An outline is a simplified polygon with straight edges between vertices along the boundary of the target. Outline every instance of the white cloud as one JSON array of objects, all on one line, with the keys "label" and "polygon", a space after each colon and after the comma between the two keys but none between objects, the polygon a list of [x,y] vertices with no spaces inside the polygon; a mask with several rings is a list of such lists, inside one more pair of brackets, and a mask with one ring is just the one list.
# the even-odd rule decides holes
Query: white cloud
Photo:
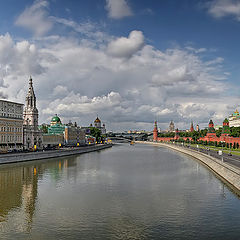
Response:
[{"label": "white cloud", "polygon": [[207,4],[209,9],[208,10],[211,15],[217,18],[219,18],[227,16],[231,16],[235,17],[239,22],[240,20],[240,2],[235,0],[215,0],[211,2],[210,2]]},{"label": "white cloud", "polygon": [[131,16],[133,15],[132,11],[126,1],[127,0],[106,0],[106,8],[108,11],[109,17],[115,19],[120,19],[126,17]]},{"label": "white cloud", "polygon": [[142,48],[144,44],[144,37],[142,32],[140,31],[133,31],[129,34],[128,38],[125,37],[121,37],[117,39],[110,42],[107,49],[107,52],[111,55],[115,57],[124,57],[128,58],[131,57],[131,56]]},{"label": "white cloud", "polygon": [[144,45],[144,37],[141,31],[132,31],[128,37],[122,37],[105,44],[98,45],[97,40],[82,37],[81,40],[72,37],[50,36],[44,38],[34,39],[34,44],[29,41],[14,41],[9,34],[0,35],[0,85],[0,96],[8,95],[8,99],[24,102],[29,75],[32,75],[39,108],[40,122],[47,122],[57,112],[65,123],[70,119],[77,122],[81,125],[87,125],[94,120],[97,113],[106,124],[108,129],[123,130],[126,126],[133,128],[143,128],[152,129],[152,121],[157,118],[161,127],[166,128],[172,118],[179,127],[188,127],[190,121],[201,123],[207,123],[210,117],[221,121],[220,116],[226,116],[238,105],[238,99],[233,96],[224,99],[223,94],[230,87],[224,81],[226,70],[222,70],[223,59],[218,57],[209,61],[203,61],[200,52],[194,49],[168,49],[162,52],[150,45]]},{"label": "white cloud", "polygon": [[48,32],[52,29],[53,25],[52,21],[49,17],[48,11],[49,3],[45,0],[36,0],[31,6],[26,8],[23,12],[17,19],[15,23],[18,26],[24,27],[29,30],[33,32],[35,36],[41,36]]}]

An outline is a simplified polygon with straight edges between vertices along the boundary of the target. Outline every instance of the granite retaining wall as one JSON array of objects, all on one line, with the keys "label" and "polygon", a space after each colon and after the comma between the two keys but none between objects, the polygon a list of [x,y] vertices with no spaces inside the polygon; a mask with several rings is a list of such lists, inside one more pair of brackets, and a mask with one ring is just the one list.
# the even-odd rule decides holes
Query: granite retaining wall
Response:
[{"label": "granite retaining wall", "polygon": [[29,161],[53,158],[76,155],[100,150],[112,147],[112,144],[108,144],[106,145],[98,145],[82,147],[75,149],[64,149],[47,151],[37,152],[21,153],[1,154],[0,157],[0,164],[4,164]]}]

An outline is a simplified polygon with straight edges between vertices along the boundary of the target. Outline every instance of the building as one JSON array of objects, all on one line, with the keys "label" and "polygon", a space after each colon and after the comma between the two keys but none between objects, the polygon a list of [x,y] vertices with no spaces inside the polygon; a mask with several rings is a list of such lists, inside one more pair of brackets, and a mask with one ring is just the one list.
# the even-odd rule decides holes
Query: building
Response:
[{"label": "building", "polygon": [[105,124],[101,125],[101,121],[98,117],[98,115],[94,122],[94,127],[99,129],[100,130],[102,134],[106,134],[106,131]]},{"label": "building", "polygon": [[0,100],[0,151],[5,151],[12,150],[14,149],[19,150],[23,148],[23,104],[8,101],[4,100]]},{"label": "building", "polygon": [[48,134],[52,135],[56,135],[59,134],[64,135],[65,127],[64,123],[63,125],[61,121],[61,120],[57,114],[53,117],[52,117],[50,125],[50,127],[48,127]]},{"label": "building", "polygon": [[198,124],[196,126],[196,131],[199,132],[200,130],[200,128]]},{"label": "building", "polygon": [[173,121],[171,121],[169,125],[169,130],[170,132],[174,132],[175,131],[175,127]]},{"label": "building", "polygon": [[47,134],[43,134],[43,146],[44,148],[55,147],[60,145],[60,146],[64,144],[64,135],[62,134],[51,134],[45,133]]},{"label": "building", "polygon": [[237,109],[234,113],[229,116],[229,126],[232,127],[240,127],[240,115]]},{"label": "building", "polygon": [[84,130],[83,130],[79,127],[78,127],[76,123],[74,124],[70,123],[65,126],[64,137],[64,141],[66,145],[74,146],[85,145],[86,141],[85,140],[85,135],[86,135]]},{"label": "building", "polygon": [[79,127],[78,127],[76,121],[75,124],[72,124],[71,121],[67,124],[62,124],[61,120],[57,114],[51,119],[50,127],[49,125],[48,130],[48,132],[43,135],[43,141],[44,147],[51,147],[64,145],[71,146],[75,146],[84,145],[85,143],[85,131]]},{"label": "building", "polygon": [[33,87],[32,79],[30,76],[29,83],[29,87],[28,92],[26,98],[26,103],[23,115],[23,141],[24,149],[41,149],[42,147],[42,133],[38,128],[38,110],[36,106],[36,98]]}]

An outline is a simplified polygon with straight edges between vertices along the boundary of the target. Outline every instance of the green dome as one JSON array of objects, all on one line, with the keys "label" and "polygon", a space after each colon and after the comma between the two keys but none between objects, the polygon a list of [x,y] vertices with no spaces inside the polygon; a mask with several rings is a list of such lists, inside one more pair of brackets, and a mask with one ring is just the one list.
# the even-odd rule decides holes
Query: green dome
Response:
[{"label": "green dome", "polygon": [[57,123],[61,122],[60,118],[56,115],[51,119],[51,122],[57,122]]}]

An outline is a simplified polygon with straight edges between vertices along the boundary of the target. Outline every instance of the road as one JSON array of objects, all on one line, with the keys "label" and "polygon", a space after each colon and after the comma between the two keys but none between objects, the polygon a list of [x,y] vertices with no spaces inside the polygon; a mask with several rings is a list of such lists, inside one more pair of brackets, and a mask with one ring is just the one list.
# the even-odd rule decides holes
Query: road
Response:
[{"label": "road", "polygon": [[181,146],[185,148],[193,149],[193,150],[201,152],[209,155],[218,159],[222,160],[227,163],[239,168],[240,168],[240,156],[235,155],[229,156],[228,154],[224,153],[223,152],[221,157],[218,153],[218,151],[215,151],[208,148],[204,149],[205,148],[199,148],[187,145],[182,145],[178,144],[176,145]]}]

